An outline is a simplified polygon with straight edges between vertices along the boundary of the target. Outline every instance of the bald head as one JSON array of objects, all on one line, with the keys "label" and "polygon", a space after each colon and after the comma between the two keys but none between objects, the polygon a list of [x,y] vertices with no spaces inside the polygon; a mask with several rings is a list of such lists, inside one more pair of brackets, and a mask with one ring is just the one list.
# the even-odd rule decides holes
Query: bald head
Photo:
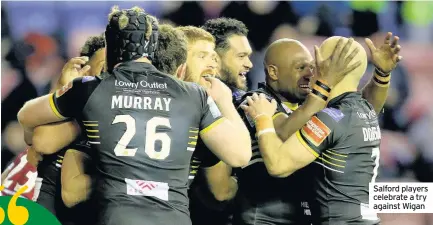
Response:
[{"label": "bald head", "polygon": [[[356,87],[364,74],[366,70],[367,66],[367,54],[365,50],[360,43],[354,40],[348,52],[348,54],[352,52],[356,48],[360,49],[348,66],[349,67],[359,61],[361,62],[360,66],[355,69],[348,75],[343,79],[343,83],[347,80],[351,80],[351,82],[356,82]],[[323,59],[329,58],[333,52],[340,38],[343,38],[343,45],[346,44],[349,39],[344,37],[337,36],[333,36],[325,40],[321,45],[319,50]]]},{"label": "bald head", "polygon": [[285,39],[280,39],[275,41],[270,45],[268,47],[265,54],[265,65],[274,65],[278,67],[283,66],[281,65],[287,64],[287,58],[291,55],[292,55],[296,54],[300,52],[307,51],[308,53],[308,49],[300,42],[296,40],[292,39],[284,38]]},{"label": "bald head", "polygon": [[293,103],[302,101],[308,94],[310,90],[308,88],[310,80],[313,76],[313,57],[307,48],[299,41],[291,39],[279,39],[271,44],[266,50],[264,62],[266,78],[266,82],[272,89],[280,94]]}]

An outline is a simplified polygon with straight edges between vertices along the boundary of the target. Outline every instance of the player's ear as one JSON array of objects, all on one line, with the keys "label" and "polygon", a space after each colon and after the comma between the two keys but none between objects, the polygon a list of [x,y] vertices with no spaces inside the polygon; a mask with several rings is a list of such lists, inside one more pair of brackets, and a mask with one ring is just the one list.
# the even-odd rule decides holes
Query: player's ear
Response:
[{"label": "player's ear", "polygon": [[178,79],[183,80],[184,80],[186,71],[186,63],[182,64],[177,68],[177,69],[175,74]]},{"label": "player's ear", "polygon": [[268,77],[272,80],[274,81],[278,80],[278,68],[274,65],[265,65],[265,69]]}]

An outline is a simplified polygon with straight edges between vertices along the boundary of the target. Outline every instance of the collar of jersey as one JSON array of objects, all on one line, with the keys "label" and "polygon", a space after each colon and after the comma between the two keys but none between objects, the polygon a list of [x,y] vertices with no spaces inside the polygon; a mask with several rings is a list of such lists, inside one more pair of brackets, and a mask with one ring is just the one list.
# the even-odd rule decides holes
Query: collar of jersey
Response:
[{"label": "collar of jersey", "polygon": [[336,104],[340,101],[347,98],[356,98],[361,97],[361,94],[358,92],[347,92],[345,93],[344,93],[332,99],[328,102],[328,106],[331,106]]},{"label": "collar of jersey", "polygon": [[124,62],[115,68],[115,70],[122,70],[134,72],[152,71],[156,71],[157,69],[151,64],[146,62],[128,61],[129,62]]},{"label": "collar of jersey", "polygon": [[282,101],[274,90],[269,86],[265,83],[264,82],[262,83],[258,83],[258,88],[262,89],[266,91],[268,93],[280,104],[284,103]]},{"label": "collar of jersey", "polygon": [[284,102],[282,103],[290,109],[290,110],[295,111],[298,107],[299,105],[296,103]]}]

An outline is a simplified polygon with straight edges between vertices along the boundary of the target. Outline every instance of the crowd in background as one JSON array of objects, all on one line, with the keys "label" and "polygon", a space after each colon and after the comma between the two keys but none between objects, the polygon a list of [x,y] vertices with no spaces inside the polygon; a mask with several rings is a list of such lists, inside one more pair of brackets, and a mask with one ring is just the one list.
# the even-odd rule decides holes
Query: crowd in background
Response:
[{"label": "crowd in background", "polygon": [[[279,38],[291,38],[299,40],[309,47],[319,43],[326,37],[335,35],[346,36],[356,36],[363,43],[362,37],[369,37],[375,42],[383,40],[384,32],[390,31],[401,38],[403,60],[392,74],[392,84],[387,102],[381,117],[382,128],[381,167],[378,180],[392,180],[433,182],[433,100],[431,92],[433,86],[433,2],[380,1],[318,2],[271,1],[249,2],[211,1],[193,2],[168,1],[142,2],[102,2],[2,2],[1,26],[2,50],[1,74],[2,122],[2,145],[1,160],[2,172],[12,157],[25,148],[22,131],[16,120],[17,112],[27,100],[48,93],[51,80],[57,77],[68,58],[77,56],[81,46],[90,35],[100,34],[104,31],[110,7],[117,4],[122,8],[129,8],[137,4],[166,23],[177,25],[189,25],[200,26],[208,19],[224,16],[235,18],[244,22],[250,31],[248,36],[254,51],[251,59],[254,65],[248,76],[248,84],[250,88],[257,88],[257,83],[264,81],[263,66],[263,55],[268,44]],[[370,79],[372,68],[370,64],[363,84]]]}]

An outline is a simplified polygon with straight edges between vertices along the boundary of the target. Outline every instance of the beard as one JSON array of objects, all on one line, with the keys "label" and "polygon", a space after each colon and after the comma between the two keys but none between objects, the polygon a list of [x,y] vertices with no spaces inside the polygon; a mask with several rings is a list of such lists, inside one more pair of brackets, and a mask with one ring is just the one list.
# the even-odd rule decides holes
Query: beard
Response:
[{"label": "beard", "polygon": [[244,82],[239,79],[239,74],[234,71],[232,71],[229,69],[223,66],[220,71],[221,71],[221,78],[226,85],[240,89],[244,91],[248,90],[247,89],[246,81]]}]

